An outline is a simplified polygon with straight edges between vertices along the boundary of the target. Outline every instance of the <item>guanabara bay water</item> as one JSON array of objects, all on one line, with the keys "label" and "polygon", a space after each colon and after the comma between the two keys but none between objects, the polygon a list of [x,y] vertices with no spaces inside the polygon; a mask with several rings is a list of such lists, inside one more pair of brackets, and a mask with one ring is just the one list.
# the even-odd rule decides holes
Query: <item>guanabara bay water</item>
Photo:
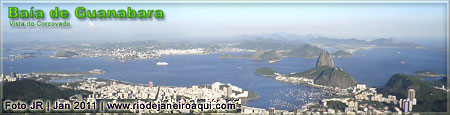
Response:
[{"label": "guanabara bay water", "polygon": [[[253,73],[254,70],[261,67],[268,67],[273,69],[282,74],[288,74],[292,72],[301,72],[315,67],[317,58],[284,58],[280,61],[276,63],[269,63],[266,61],[259,61],[244,59],[224,59],[218,58],[222,53],[216,53],[204,55],[176,55],[164,56],[160,59],[148,60],[127,60],[122,63],[117,60],[113,60],[103,57],[89,58],[87,57],[79,58],[57,59],[47,58],[56,51],[14,50],[2,52],[4,56],[17,54],[30,53],[34,53],[38,55],[34,58],[16,60],[12,61],[8,60],[3,61],[3,73],[9,73],[13,72],[20,73],[47,72],[84,72],[95,69],[99,69],[108,72],[105,74],[95,75],[86,77],[92,77],[118,80],[135,83],[146,84],[151,81],[154,85],[171,86],[187,86],[207,84],[211,84],[215,82],[228,83],[253,92],[260,96],[257,99],[251,100],[243,104],[251,107],[264,108],[274,107],[278,109],[291,110],[295,106],[301,106],[311,102],[317,102],[324,98],[330,97],[327,91],[302,84],[292,84],[279,82],[267,77],[262,77]],[[369,86],[378,87],[386,84],[393,74],[398,73],[404,73],[411,74],[416,71],[423,70],[431,70],[437,73],[446,74],[446,52],[441,50],[429,49],[397,48],[374,48],[367,50],[360,50],[353,53],[354,56],[338,58],[334,58],[335,65],[344,69],[358,82]],[[241,55],[252,54],[247,52],[233,53],[229,52],[225,54]],[[167,62],[168,66],[158,66],[154,64],[158,62]],[[22,49],[16,47],[12,48],[4,47],[6,49]],[[61,82],[72,80],[62,80]],[[77,78],[68,78],[71,79],[79,79]]]}]

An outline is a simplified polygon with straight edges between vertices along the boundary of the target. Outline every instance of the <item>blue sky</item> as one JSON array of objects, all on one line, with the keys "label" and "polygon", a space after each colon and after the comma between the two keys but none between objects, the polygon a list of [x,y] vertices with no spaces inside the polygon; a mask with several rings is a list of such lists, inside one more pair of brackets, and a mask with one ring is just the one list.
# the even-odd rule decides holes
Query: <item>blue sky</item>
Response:
[{"label": "blue sky", "polygon": [[[389,3],[383,4],[379,3],[375,4],[300,4],[293,3],[285,4],[251,4],[247,3],[241,4],[232,3],[222,4],[202,3],[204,4],[159,4],[155,3],[141,4],[98,4],[94,3],[78,4],[22,4],[4,3],[2,10],[2,22],[3,39],[5,42],[12,41],[24,41],[39,40],[46,41],[50,40],[59,41],[71,40],[72,41],[84,41],[94,40],[119,41],[141,39],[162,39],[168,36],[175,36],[179,37],[188,36],[192,37],[201,36],[233,36],[245,34],[278,33],[289,33],[301,35],[312,34],[318,34],[330,37],[339,38],[352,38],[369,40],[379,38],[389,38],[391,37],[402,40],[416,39],[439,40],[445,40],[446,34],[446,4],[423,4]],[[38,27],[32,28],[14,28],[9,26],[10,19],[7,16],[8,6],[15,6],[21,9],[28,9],[33,6],[37,9],[41,9],[45,11],[46,21],[56,21],[49,18],[48,14],[50,10],[57,6],[61,9],[68,9],[72,17],[65,21],[70,21],[72,26],[68,28],[57,27],[53,28]],[[163,20],[82,20],[75,18],[75,13],[74,11],[77,6],[83,6],[89,9],[97,10],[102,9],[126,9],[129,5],[134,9],[162,9],[166,18]]]}]

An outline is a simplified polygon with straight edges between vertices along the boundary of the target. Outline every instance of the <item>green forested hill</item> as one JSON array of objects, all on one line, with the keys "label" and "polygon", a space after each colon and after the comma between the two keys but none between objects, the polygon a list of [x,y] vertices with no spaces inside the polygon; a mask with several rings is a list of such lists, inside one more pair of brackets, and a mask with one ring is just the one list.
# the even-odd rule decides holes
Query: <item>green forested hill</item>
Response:
[{"label": "green forested hill", "polygon": [[70,89],[62,89],[56,86],[47,83],[31,80],[20,80],[12,82],[7,82],[3,84],[3,88],[4,99],[16,100],[24,100],[22,101],[37,99],[51,99],[49,100],[58,99],[67,99],[71,96],[75,95],[76,94],[87,94],[90,92],[84,91],[77,91]]},{"label": "green forested hill", "polygon": [[413,111],[416,112],[441,112],[446,111],[447,105],[446,106],[447,100],[445,91],[435,89],[433,86],[433,82],[428,82],[423,80],[418,77],[412,77],[405,74],[396,74],[394,75],[393,75],[385,86],[379,89],[379,92],[383,94],[384,95],[393,95],[397,96],[397,99],[403,99],[407,98],[407,91],[410,89],[414,89],[416,92],[417,105],[413,107]]},{"label": "green forested hill", "polygon": [[325,50],[318,48],[320,47],[313,46],[309,44],[304,44],[300,46],[292,49],[292,50],[285,55],[285,56],[290,57],[295,57],[310,58],[314,58],[320,55],[321,52]]},{"label": "green forested hill", "polygon": [[311,79],[313,79],[315,84],[317,84],[327,86],[344,88],[351,87],[357,84],[357,81],[352,78],[354,77],[352,77],[342,69],[341,68],[333,67],[322,66],[320,67],[314,68],[310,70],[303,72],[289,75],[289,76],[294,77],[294,76],[299,77],[305,77]]}]

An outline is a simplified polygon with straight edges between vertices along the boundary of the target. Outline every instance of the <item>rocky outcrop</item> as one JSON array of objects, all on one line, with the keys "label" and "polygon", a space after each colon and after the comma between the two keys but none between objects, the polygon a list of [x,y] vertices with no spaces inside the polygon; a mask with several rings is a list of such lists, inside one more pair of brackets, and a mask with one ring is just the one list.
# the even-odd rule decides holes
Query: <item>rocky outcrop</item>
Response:
[{"label": "rocky outcrop", "polygon": [[[288,77],[302,77],[314,80],[314,84],[326,86],[330,87],[347,88],[357,85],[357,81],[351,76],[341,68],[337,67],[334,67],[334,63],[332,58],[330,54],[325,51],[320,54],[320,55],[317,62],[317,67],[304,72],[298,73],[289,74]],[[254,73],[260,75],[265,76],[275,76],[276,72],[273,70],[269,68],[263,67],[265,68],[256,69]],[[260,52],[256,51],[258,52],[256,53],[262,53]]]},{"label": "rocky outcrop", "polygon": [[357,81],[351,76],[347,73],[342,68],[334,67],[323,66],[315,68],[304,72],[288,75],[294,77],[294,76],[299,77],[304,77],[315,80],[314,81],[314,84],[322,85],[332,87],[346,88],[354,86],[357,84]]},{"label": "rocky outcrop", "polygon": [[334,62],[331,55],[327,52],[323,51],[318,58],[316,66],[316,68],[303,72],[289,75],[289,76],[296,77],[305,77],[314,80],[314,84],[322,85],[332,87],[346,88],[354,86],[357,84],[357,81],[351,76],[346,72],[342,68],[334,67]]},{"label": "rocky outcrop", "polygon": [[320,67],[325,66],[330,67],[334,67],[334,62],[331,55],[326,51],[324,51],[319,55],[316,65],[316,67]]},{"label": "rocky outcrop", "polygon": [[336,67],[332,68],[330,68],[326,67],[329,68],[325,70],[320,73],[314,80],[315,84],[323,85],[328,86],[335,87],[346,88],[354,86],[357,84],[357,81],[352,78],[354,77],[352,77],[341,68]]}]

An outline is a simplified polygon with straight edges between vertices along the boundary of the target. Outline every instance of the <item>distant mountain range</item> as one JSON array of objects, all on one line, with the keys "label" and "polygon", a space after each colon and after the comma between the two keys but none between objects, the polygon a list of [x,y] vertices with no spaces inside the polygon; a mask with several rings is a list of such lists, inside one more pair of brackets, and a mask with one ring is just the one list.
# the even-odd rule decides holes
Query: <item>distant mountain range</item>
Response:
[{"label": "distant mountain range", "polygon": [[266,41],[266,43],[268,39],[275,40],[283,41],[286,43],[304,44],[305,43],[314,44],[335,45],[374,45],[380,47],[406,47],[411,48],[422,47],[417,44],[413,43],[401,42],[397,41],[392,38],[382,38],[370,40],[370,41],[366,40],[362,40],[353,38],[347,39],[340,39],[323,37],[327,35],[314,35],[310,34],[306,35],[300,35],[289,33],[268,33],[264,34],[248,35],[243,35],[232,37],[236,39],[248,40],[252,41],[253,40],[257,40]]},{"label": "distant mountain range", "polygon": [[[283,57],[294,57],[311,58],[315,58],[324,50],[316,46],[317,44],[329,46],[351,45],[358,46],[368,46],[379,47],[402,48],[424,48],[414,43],[399,42],[391,38],[388,39],[382,38],[369,41],[354,39],[336,39],[328,38],[324,37],[312,38],[305,40],[296,37],[296,39],[289,39],[285,37],[291,37],[294,35],[283,35],[281,39],[273,38],[266,38],[262,37],[252,38],[247,38],[242,40],[230,46],[243,49],[250,49],[257,50],[255,49],[276,50],[285,50],[288,52],[278,53]],[[343,50],[339,50],[331,55],[338,57],[347,57],[352,56],[352,54]],[[276,37],[275,35],[267,35],[265,36]]]},{"label": "distant mountain range", "polygon": [[397,41],[392,38],[387,39],[385,38],[375,39],[371,41],[362,40],[354,39],[355,38],[349,39],[335,39],[323,37],[318,37],[320,38],[314,38],[304,41],[305,43],[316,44],[336,45],[373,45],[381,47],[401,47],[414,48],[418,48],[420,47],[418,44],[402,42]]},{"label": "distant mountain range", "polygon": [[245,39],[237,43],[239,44],[234,47],[245,49],[268,49],[277,50],[290,49],[298,46],[299,45],[304,44],[302,43],[298,43],[286,41],[278,39],[270,38],[263,38],[260,37],[256,38],[250,39]]},{"label": "distant mountain range", "polygon": [[367,45],[368,43],[367,41],[363,40],[353,39],[355,38],[349,39],[335,39],[324,37],[321,37],[317,38],[312,38],[305,41],[306,43],[317,44],[334,44],[351,45]]},{"label": "distant mountain range", "polygon": [[[284,43],[281,41],[270,39],[262,39],[261,41],[247,40],[237,46],[237,47],[247,49],[257,49],[256,52],[251,55],[233,55],[223,54],[218,58],[248,58],[254,60],[281,60],[283,56],[284,57],[292,57],[311,58],[315,58],[324,50],[316,46],[313,46],[309,44],[300,44]],[[285,50],[288,52],[277,52],[277,50]]]}]

